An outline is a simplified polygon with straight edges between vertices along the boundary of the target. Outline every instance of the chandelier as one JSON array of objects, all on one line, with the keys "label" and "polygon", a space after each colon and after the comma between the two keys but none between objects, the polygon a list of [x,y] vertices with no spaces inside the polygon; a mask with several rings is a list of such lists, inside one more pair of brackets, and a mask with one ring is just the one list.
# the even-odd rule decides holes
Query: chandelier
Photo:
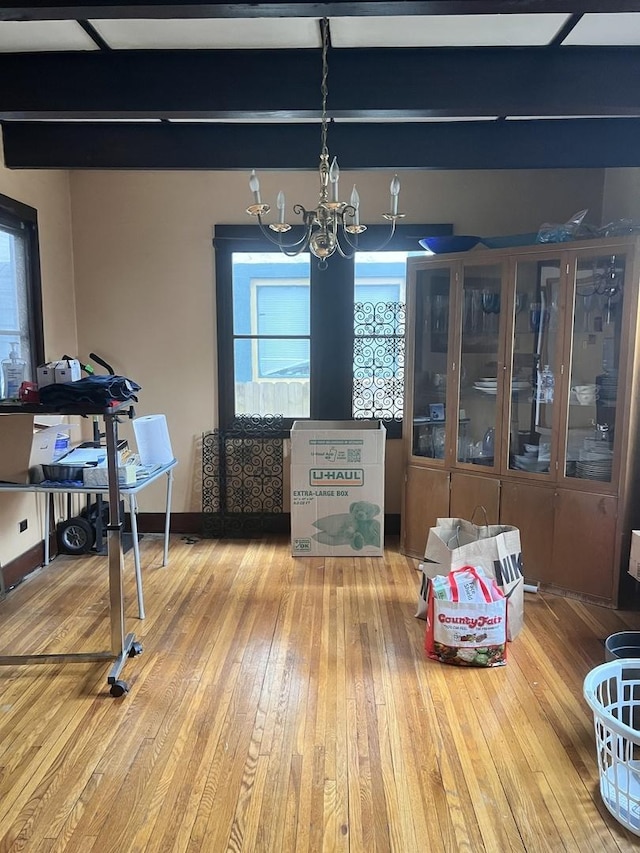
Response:
[{"label": "chandelier", "polygon": [[[259,180],[254,169],[250,176],[249,187],[253,195],[253,202],[245,212],[256,217],[263,235],[286,255],[292,257],[309,250],[322,264],[337,251],[343,258],[352,258],[354,252],[360,249],[356,238],[368,228],[360,222],[360,201],[358,192],[354,183],[349,203],[338,200],[339,169],[336,157],[329,163],[329,153],[327,145],[327,120],[329,20],[324,17],[321,22],[322,46],[322,72],[321,95],[322,99],[321,144],[319,169],[320,191],[316,209],[307,209],[299,203],[293,205],[294,214],[301,216],[304,233],[297,241],[286,242],[284,235],[293,228],[285,219],[285,194],[280,190],[275,201],[279,219],[266,227],[263,218],[272,208],[261,200]],[[396,174],[390,183],[390,210],[382,216],[390,222],[390,232],[382,244],[368,250],[378,251],[386,246],[394,235],[397,221],[406,215],[398,212],[400,182]]]}]

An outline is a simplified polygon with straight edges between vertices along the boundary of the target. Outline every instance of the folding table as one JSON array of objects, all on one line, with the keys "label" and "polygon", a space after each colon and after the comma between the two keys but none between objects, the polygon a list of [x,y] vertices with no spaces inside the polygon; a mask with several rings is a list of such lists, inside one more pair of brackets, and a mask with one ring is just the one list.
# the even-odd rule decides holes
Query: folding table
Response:
[{"label": "folding table", "polygon": [[[122,528],[120,488],[117,471],[118,417],[134,418],[134,408],[128,403],[121,403],[105,408],[90,406],[76,406],[54,407],[31,403],[0,403],[0,415],[27,414],[82,416],[100,415],[104,420],[107,452],[109,519],[107,534],[111,650],[52,654],[0,655],[0,665],[20,665],[111,660],[112,664],[107,677],[111,696],[121,696],[129,691],[129,685],[119,677],[128,657],[134,657],[142,653],[142,645],[136,641],[133,631],[125,635],[123,580],[123,563]],[[17,485],[18,490],[35,491],[39,488],[34,484]]]}]

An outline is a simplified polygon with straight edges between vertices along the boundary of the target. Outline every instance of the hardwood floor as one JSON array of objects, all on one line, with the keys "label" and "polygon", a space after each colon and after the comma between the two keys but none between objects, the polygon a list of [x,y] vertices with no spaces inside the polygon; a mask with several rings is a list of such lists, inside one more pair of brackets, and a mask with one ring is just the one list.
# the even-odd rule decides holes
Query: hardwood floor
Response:
[{"label": "hardwood floor", "polygon": [[[246,851],[265,853],[365,851],[501,853],[511,851],[631,851],[640,843],[608,814],[599,796],[592,716],[582,697],[582,681],[589,670],[603,661],[603,638],[618,630],[640,629],[640,613],[617,612],[546,594],[526,595],[525,631],[510,645],[508,665],[493,670],[459,669],[428,660],[423,651],[425,623],[414,618],[419,580],[415,561],[401,556],[393,542],[383,558],[290,558],[288,539],[172,541],[169,567],[161,568],[162,540],[146,536],[141,543],[147,619],[138,621],[131,554],[126,556],[127,626],[145,646],[143,655],[127,661],[122,675],[132,690],[119,700],[108,695],[106,663],[82,663],[0,667],[0,850],[37,852]],[[3,654],[86,651],[109,647],[106,557],[59,557],[0,601],[0,647]]]}]

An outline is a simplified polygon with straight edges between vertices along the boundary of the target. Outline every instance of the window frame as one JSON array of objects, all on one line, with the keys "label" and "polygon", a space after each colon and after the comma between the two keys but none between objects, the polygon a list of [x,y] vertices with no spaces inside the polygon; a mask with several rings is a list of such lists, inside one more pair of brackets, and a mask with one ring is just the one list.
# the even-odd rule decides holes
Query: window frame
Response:
[{"label": "window frame", "polygon": [[[352,421],[353,368],[355,263],[336,254],[329,259],[325,270],[320,269],[316,258],[311,257],[310,278],[310,419]],[[216,225],[214,229],[214,245],[216,288],[218,386],[218,421],[220,430],[231,428],[235,418],[233,303],[232,258],[233,252],[278,252],[277,247],[261,234],[256,225]],[[427,235],[449,235],[453,233],[452,224],[429,224],[398,225],[394,236],[382,251],[420,252],[418,240]],[[370,225],[360,251],[367,252],[379,251],[376,247],[382,243],[388,234],[388,225]],[[388,438],[400,438],[402,434],[402,420],[385,421]],[[288,436],[294,418],[284,418],[283,435]]]},{"label": "window frame", "polygon": [[4,195],[0,194],[0,228],[24,233],[26,246],[25,265],[28,329],[31,358],[27,365],[27,379],[35,382],[38,365],[44,362],[44,333],[38,226],[37,209]]}]

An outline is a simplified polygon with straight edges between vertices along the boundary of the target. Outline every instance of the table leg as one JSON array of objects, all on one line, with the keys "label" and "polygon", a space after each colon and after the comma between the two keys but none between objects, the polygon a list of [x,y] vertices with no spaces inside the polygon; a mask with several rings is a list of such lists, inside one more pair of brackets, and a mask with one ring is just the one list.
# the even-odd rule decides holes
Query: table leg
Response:
[{"label": "table leg", "polygon": [[134,562],[136,581],[139,618],[144,620],[145,616],[140,559],[137,522],[137,513],[138,509],[135,494],[131,494],[129,498],[131,527],[132,535],[134,558]]},{"label": "table leg", "polygon": [[164,546],[163,561],[163,566],[168,565],[168,550],[169,544],[171,504],[173,477],[173,469],[166,473],[168,478],[167,485],[167,492],[165,516]]},{"label": "table leg", "polygon": [[112,652],[115,658],[122,658],[125,649],[123,572],[122,521],[120,510],[120,494],[117,465],[117,421],[115,417],[105,415],[105,425],[109,490],[109,523],[107,529],[107,547],[109,571],[109,586],[111,641]]},{"label": "table leg", "polygon": [[45,493],[45,508],[44,531],[44,566],[48,566],[50,561],[50,548],[49,544],[50,536],[50,525],[51,505],[53,497],[50,493]]}]

